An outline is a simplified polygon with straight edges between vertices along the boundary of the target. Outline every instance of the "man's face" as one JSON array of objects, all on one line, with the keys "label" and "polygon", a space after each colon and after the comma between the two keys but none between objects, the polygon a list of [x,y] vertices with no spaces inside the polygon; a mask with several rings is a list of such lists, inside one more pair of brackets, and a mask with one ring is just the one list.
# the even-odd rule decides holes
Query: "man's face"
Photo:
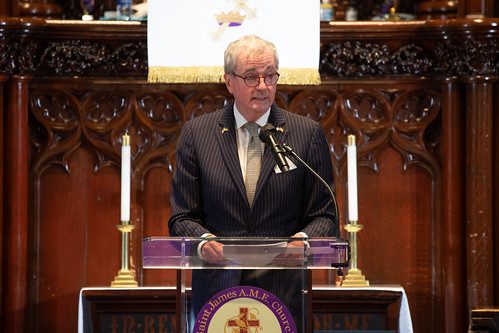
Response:
[{"label": "man's face", "polygon": [[[276,85],[269,86],[264,81],[264,77],[268,74],[274,74],[277,70],[272,52],[267,52],[259,55],[247,55],[243,54],[238,57],[235,74],[241,77],[230,74],[225,74],[224,76],[227,88],[234,97],[236,105],[241,114],[249,121],[255,121],[265,113],[274,101],[276,92]],[[259,76],[261,77],[257,86],[253,87],[248,87],[243,78],[249,76]]]}]

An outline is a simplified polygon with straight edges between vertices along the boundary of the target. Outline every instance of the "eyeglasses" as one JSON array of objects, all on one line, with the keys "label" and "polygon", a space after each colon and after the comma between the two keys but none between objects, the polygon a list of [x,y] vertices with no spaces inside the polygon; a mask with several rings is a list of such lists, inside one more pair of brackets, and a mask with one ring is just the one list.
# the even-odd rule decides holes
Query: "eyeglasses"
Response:
[{"label": "eyeglasses", "polygon": [[247,87],[253,88],[258,86],[260,83],[260,79],[263,78],[264,82],[267,86],[272,86],[276,85],[279,79],[280,74],[277,72],[267,74],[264,76],[255,75],[241,76],[233,72],[232,74],[237,77],[243,79]]}]

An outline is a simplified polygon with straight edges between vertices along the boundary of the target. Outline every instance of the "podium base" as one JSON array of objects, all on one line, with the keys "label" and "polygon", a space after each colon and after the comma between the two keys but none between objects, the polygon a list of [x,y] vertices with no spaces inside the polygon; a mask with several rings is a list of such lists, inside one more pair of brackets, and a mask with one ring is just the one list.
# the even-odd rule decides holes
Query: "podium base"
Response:
[{"label": "podium base", "polygon": [[347,274],[344,278],[341,284],[342,287],[364,287],[369,286],[369,281],[364,278],[366,277],[364,277],[359,269],[350,269]]},{"label": "podium base", "polygon": [[130,270],[120,270],[114,280],[112,281],[111,286],[113,288],[138,287],[138,285],[135,279]]}]

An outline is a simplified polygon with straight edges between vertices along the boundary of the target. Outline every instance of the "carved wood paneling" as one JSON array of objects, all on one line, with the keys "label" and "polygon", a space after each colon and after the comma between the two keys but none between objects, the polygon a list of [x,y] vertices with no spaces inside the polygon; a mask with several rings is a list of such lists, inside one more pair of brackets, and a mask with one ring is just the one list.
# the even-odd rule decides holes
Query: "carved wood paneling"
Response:
[{"label": "carved wood paneling", "polygon": [[[75,310],[74,296],[80,287],[90,285],[108,285],[119,267],[120,249],[119,234],[115,228],[119,214],[119,171],[120,135],[126,131],[131,134],[133,158],[132,221],[136,227],[131,239],[131,267],[136,273],[139,281],[147,285],[175,285],[174,273],[158,271],[146,272],[141,271],[140,243],[144,237],[167,234],[166,221],[169,215],[169,186],[174,165],[175,143],[183,123],[190,118],[213,111],[229,102],[230,98],[223,85],[201,86],[177,86],[130,84],[125,88],[108,83],[71,85],[70,89],[62,89],[49,83],[33,83],[29,102],[30,106],[32,141],[32,173],[38,207],[34,216],[35,228],[40,230],[33,239],[33,252],[38,253],[32,267],[34,274],[33,285],[45,285],[30,300],[37,305],[37,327],[55,328],[45,319],[68,308]],[[440,202],[434,189],[440,178],[438,148],[439,136],[432,129],[440,127],[440,103],[438,91],[416,88],[411,84],[396,89],[365,84],[351,87],[346,83],[337,88],[326,85],[316,88],[298,89],[284,86],[277,100],[280,106],[318,120],[326,131],[330,145],[339,200],[345,202],[346,165],[345,136],[351,132],[359,137],[359,156],[360,216],[366,226],[365,233],[361,234],[360,261],[365,272],[373,283],[401,283],[407,287],[411,300],[416,303],[414,318],[428,317],[433,314],[432,291],[436,280],[427,278],[431,273],[436,248],[430,246],[436,221],[434,208]],[[71,264],[71,278],[54,269],[53,261]],[[50,288],[66,289],[71,298],[54,298]],[[397,182],[404,189],[396,192],[390,190]],[[421,193],[427,199],[414,201],[416,193]],[[405,263],[396,270],[391,269],[400,259]],[[422,329],[431,329],[432,321],[426,321]],[[71,329],[70,321],[58,324]],[[389,209],[380,202],[391,202]],[[398,254],[397,258],[392,257],[395,249]],[[327,282],[318,277],[317,282]]]},{"label": "carved wood paneling", "polygon": [[[366,77],[411,76],[439,77],[443,76],[498,75],[499,69],[497,39],[488,38],[489,34],[498,30],[491,20],[476,21],[473,30],[473,34],[463,33],[463,25],[468,23],[464,20],[452,20],[450,21],[411,21],[398,23],[388,22],[379,23],[375,31],[363,22],[335,26],[323,25],[324,30],[322,42],[320,68],[322,77]],[[138,24],[125,25],[127,31],[114,28],[106,30],[109,25],[89,25],[84,35],[78,30],[81,25],[76,21],[49,21],[34,26],[25,21],[11,19],[9,29],[5,29],[0,38],[0,72],[9,74],[58,75],[64,76],[81,75],[103,76],[116,75],[147,76],[147,50],[145,38],[145,26]],[[35,39],[30,36],[19,36],[19,32],[38,29],[48,30],[51,34],[44,34]],[[383,30],[387,32],[397,31],[402,39],[392,38],[388,39],[382,38]],[[437,31],[441,36],[436,40],[428,40],[427,35]],[[66,39],[73,31],[79,38]]]}]

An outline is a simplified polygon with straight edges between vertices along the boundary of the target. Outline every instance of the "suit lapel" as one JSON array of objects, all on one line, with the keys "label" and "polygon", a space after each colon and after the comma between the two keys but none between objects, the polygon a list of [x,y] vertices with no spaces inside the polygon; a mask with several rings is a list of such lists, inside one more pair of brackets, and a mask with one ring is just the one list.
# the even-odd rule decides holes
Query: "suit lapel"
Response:
[{"label": "suit lapel", "polygon": [[[256,187],[255,194],[254,202],[256,202],[259,194],[269,178],[274,171],[274,168],[276,164],[272,153],[269,147],[266,144],[264,151],[259,179]],[[274,135],[275,138],[278,143],[283,143],[287,139],[288,133],[284,126],[286,121],[285,115],[281,109],[274,106],[272,106],[268,121],[270,123],[277,129],[278,129]]]},{"label": "suit lapel", "polygon": [[217,141],[224,160],[225,164],[238,191],[246,198],[246,195],[244,181],[242,175],[240,163],[237,151],[237,145],[235,127],[235,122],[232,107],[227,107],[222,113],[219,122],[219,127],[216,134]]}]

